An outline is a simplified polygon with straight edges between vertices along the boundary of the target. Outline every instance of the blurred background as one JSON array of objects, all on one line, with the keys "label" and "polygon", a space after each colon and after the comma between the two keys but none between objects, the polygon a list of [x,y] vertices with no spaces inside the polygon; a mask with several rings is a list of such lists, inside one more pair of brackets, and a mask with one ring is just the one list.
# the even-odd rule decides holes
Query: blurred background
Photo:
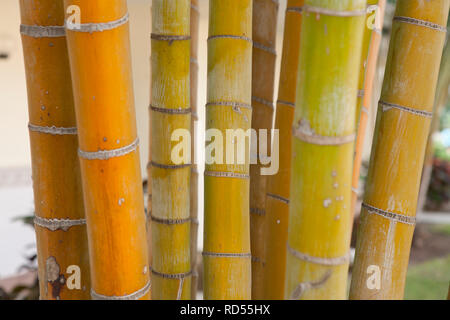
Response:
[{"label": "blurred background", "polygon": [[[29,147],[27,98],[24,67],[19,27],[20,23],[19,0],[1,0],[0,5],[1,18],[0,23],[0,105],[2,109],[0,122],[0,299],[27,298],[36,298],[35,234],[32,226],[33,198],[31,179],[31,163]],[[424,193],[424,201],[425,211],[418,213],[419,221],[414,238],[407,283],[406,299],[434,299],[445,298],[450,278],[450,107],[448,103],[441,115],[438,132],[434,135],[434,140],[430,186]],[[141,143],[141,164],[143,179],[146,179],[146,165],[148,157],[148,114],[150,79],[150,50],[151,0],[128,0],[130,16],[134,85],[138,130]],[[207,52],[206,42],[208,31],[208,0],[199,0],[201,16],[200,28],[198,108],[199,120],[196,127],[197,135],[199,173],[203,172],[204,118],[204,107],[206,100],[206,74]],[[371,147],[376,111],[375,107],[380,93],[389,42],[389,36],[395,1],[389,1],[386,14],[383,42],[381,49],[369,124],[367,132],[361,181],[364,182]],[[278,54],[276,79],[278,79],[282,45],[286,0],[280,0],[278,27],[277,50]],[[199,218],[202,231],[203,209],[203,182],[200,174],[199,179]],[[201,250],[203,239],[201,230],[199,234],[199,251]],[[276,81],[274,101],[276,100],[278,81]],[[360,194],[365,184],[361,183]]]}]

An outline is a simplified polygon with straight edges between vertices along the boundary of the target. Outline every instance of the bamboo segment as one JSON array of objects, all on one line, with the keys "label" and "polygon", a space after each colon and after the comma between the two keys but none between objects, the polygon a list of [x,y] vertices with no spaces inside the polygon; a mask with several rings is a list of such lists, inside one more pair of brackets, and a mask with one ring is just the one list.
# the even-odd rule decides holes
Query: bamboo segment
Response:
[{"label": "bamboo segment", "polygon": [[[209,300],[222,299],[251,299],[251,267],[249,209],[249,159],[248,152],[243,165],[236,162],[224,165],[225,159],[219,159],[218,163],[206,164],[205,175],[205,221],[203,262],[204,266],[204,298]],[[251,128],[252,113],[251,106],[252,26],[252,0],[210,0],[209,34],[208,43],[208,82],[206,114],[206,129],[217,129],[224,139],[227,130],[241,129],[245,131]],[[234,148],[236,139],[230,139],[226,146]],[[218,134],[213,142],[220,144]]]},{"label": "bamboo segment", "polygon": [[450,44],[448,34],[447,35],[447,42],[443,53],[439,76],[436,91],[436,96],[434,106],[434,113],[425,153],[425,157],[418,202],[418,210],[423,210],[425,205],[433,168],[434,151],[433,136],[439,130],[441,114],[447,103],[449,97],[450,75]]},{"label": "bamboo segment", "polygon": [[264,287],[264,299],[273,299],[280,300],[284,299],[286,260],[286,249],[288,226],[291,161],[292,125],[294,113],[297,82],[297,73],[299,61],[300,37],[302,15],[301,11],[305,0],[288,0],[285,16],[285,23],[279,89],[275,120],[275,129],[279,129],[279,147],[282,151],[279,156],[279,169],[278,173],[267,178],[266,212],[265,235],[266,239],[265,256]]},{"label": "bamboo segment", "polygon": [[[190,0],[154,0],[152,4],[152,55],[151,59],[152,69],[151,109],[152,147],[152,188],[153,196],[151,217],[152,221],[152,299],[191,299],[190,231],[191,220],[189,207],[190,193],[190,177],[191,173],[190,156],[191,149],[183,150],[183,156],[189,156],[179,163],[172,157],[172,151],[179,142],[172,140],[172,134],[177,130],[182,129],[189,134],[191,129],[190,88]],[[189,139],[185,142],[190,143],[190,135],[181,139]]]},{"label": "bamboo segment", "polygon": [[350,295],[350,299],[402,299],[404,292],[404,287],[412,236],[414,228],[418,193],[425,149],[430,125],[441,56],[445,38],[446,25],[450,3],[449,0],[422,1],[418,0],[398,0],[397,4],[388,59],[375,132],[375,136],[357,240],[356,254]]},{"label": "bamboo segment", "polygon": [[145,226],[145,219],[136,127],[132,81],[127,5],[125,0],[94,1],[88,0],[65,0],[65,7],[69,14],[67,25],[67,38],[74,91],[76,116],[79,132],[79,154],[86,212],[91,267],[92,285],[91,295],[93,299],[117,300],[148,299],[150,286]]},{"label": "bamboo segment", "polygon": [[[190,101],[192,110],[191,125],[192,134],[191,145],[191,155],[192,159],[195,159],[196,150],[197,150],[195,133],[196,121],[198,121],[197,104],[198,80],[198,71],[199,69],[198,54],[199,20],[200,16],[198,0],[191,0],[190,21],[191,44],[190,55]],[[197,294],[198,272],[197,273],[198,229],[199,224],[198,219],[198,168],[196,162],[193,161],[191,173],[190,207],[191,227],[191,266],[193,270],[191,288],[191,299],[195,301]]]},{"label": "bamboo segment", "polygon": [[88,249],[80,173],[77,151],[78,147],[72,87],[64,26],[64,9],[62,0],[20,0],[22,26],[21,30],[28,90],[30,142],[31,146],[34,197],[35,205],[35,226],[37,241],[38,267],[40,290],[40,299],[49,300],[89,300],[90,281]]},{"label": "bamboo segment", "polygon": [[378,9],[373,13],[368,13],[367,19],[371,19],[374,14],[373,29],[366,25],[364,33],[362,61],[360,69],[360,75],[358,96],[357,111],[356,116],[358,120],[357,125],[358,129],[356,143],[354,161],[352,183],[352,191],[351,214],[354,215],[356,202],[358,197],[358,189],[365,136],[371,106],[374,80],[381,41],[382,39],[382,32],[386,0],[368,0],[368,6],[378,5]]},{"label": "bamboo segment", "polygon": [[[269,137],[272,128],[273,114],[273,103],[276,53],[275,49],[278,7],[278,2],[271,0],[253,0],[253,28],[252,33],[253,41],[252,70],[252,128],[256,131],[259,145],[259,130],[266,130]],[[261,174],[262,163],[259,162],[250,166],[250,221],[252,264],[252,299],[259,300],[263,298],[265,255],[265,244],[266,184],[268,176]],[[263,154],[267,154],[270,149],[270,138],[268,138]],[[252,155],[255,159],[259,159],[259,155]],[[260,149],[258,154],[262,154]]]},{"label": "bamboo segment", "polygon": [[351,177],[355,132],[355,121],[359,66],[361,53],[366,4],[366,0],[327,1],[318,0],[305,0],[301,37],[300,60],[293,133],[292,154],[292,177],[291,181],[287,264],[285,297],[291,299],[345,299],[348,267],[348,255],[350,247],[350,229]]}]

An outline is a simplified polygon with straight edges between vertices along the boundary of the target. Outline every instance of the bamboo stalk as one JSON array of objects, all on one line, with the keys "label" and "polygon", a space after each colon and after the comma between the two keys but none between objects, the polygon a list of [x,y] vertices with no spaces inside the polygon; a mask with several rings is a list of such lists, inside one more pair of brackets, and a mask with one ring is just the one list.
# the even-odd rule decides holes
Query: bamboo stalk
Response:
[{"label": "bamboo stalk", "polygon": [[447,37],[447,43],[444,50],[440,70],[436,92],[436,97],[434,105],[434,113],[430,132],[427,143],[425,155],[424,166],[421,181],[418,204],[418,210],[423,210],[425,204],[430,183],[433,166],[434,152],[433,135],[439,130],[441,114],[447,103],[449,97],[450,75],[450,45],[448,35]]},{"label": "bamboo stalk", "polygon": [[[171,141],[174,130],[182,129],[190,133],[191,125],[190,92],[190,0],[154,0],[152,4],[152,88],[151,92],[152,150],[152,190],[153,194],[152,211],[152,299],[191,299],[190,231],[191,220],[189,207],[190,193],[191,158],[180,163],[175,163],[172,157],[172,150],[178,142]],[[191,152],[190,148],[184,152]]]},{"label": "bamboo stalk", "polygon": [[[382,37],[382,33],[386,0],[369,0],[367,5],[378,5],[374,23],[374,28],[370,29],[366,24],[365,28],[364,35],[360,73],[360,77],[357,107],[357,112],[356,116],[358,121],[357,126],[358,129],[356,143],[354,161],[352,183],[352,194],[351,211],[352,217],[355,213],[355,207],[358,196],[358,189],[362,159],[364,148],[364,143],[369,114],[371,108],[374,79],[376,71],[378,58]],[[368,13],[369,18],[373,13]]]},{"label": "bamboo stalk", "polygon": [[[251,299],[251,267],[249,209],[249,160],[247,155],[245,164],[206,164],[205,175],[205,221],[203,262],[204,266],[204,299]],[[218,129],[224,138],[227,129],[250,129],[252,116],[251,106],[252,24],[252,0],[210,0],[209,34],[208,45],[208,82],[206,116],[206,129]],[[235,147],[230,141],[229,146]]]},{"label": "bamboo stalk", "polygon": [[375,136],[357,240],[356,255],[352,278],[350,299],[402,299],[414,226],[421,172],[430,125],[441,56],[444,43],[447,18],[450,4],[449,0],[422,1],[418,0],[398,0],[397,4],[388,59],[375,132]]},{"label": "bamboo stalk", "polygon": [[[75,100],[75,107],[79,136],[79,154],[86,212],[91,267],[92,285],[91,295],[93,299],[118,300],[148,299],[150,287],[142,187],[139,161],[132,81],[127,5],[125,0],[96,1],[86,0],[65,0],[65,9],[74,13],[68,17],[67,28],[67,38]],[[79,16],[81,24],[75,22]]]},{"label": "bamboo stalk", "polygon": [[35,226],[37,242],[38,268],[40,291],[40,300],[72,300],[89,299],[90,281],[88,249],[80,173],[77,150],[76,122],[69,62],[64,27],[64,12],[63,1],[45,0],[34,1],[30,0],[20,0],[22,26],[21,30],[27,80],[29,112],[29,122],[35,208]]},{"label": "bamboo stalk", "polygon": [[[191,0],[190,20],[191,46],[190,55],[191,53],[190,64],[190,101],[192,110],[191,125],[192,132],[191,149],[191,154],[193,160],[195,156],[197,148],[195,133],[196,121],[198,121],[197,105],[198,79],[199,62],[198,61],[198,45],[200,12],[198,0]],[[193,271],[191,289],[191,299],[195,300],[197,295],[198,273],[197,269],[198,237],[198,228],[199,224],[198,219],[198,167],[194,160],[192,165],[191,176],[190,206],[191,228],[191,265]]]},{"label": "bamboo stalk", "polygon": [[[267,130],[269,136],[272,128],[273,114],[273,103],[276,53],[275,49],[276,43],[277,19],[279,5],[277,1],[269,0],[253,0],[252,36],[253,40],[252,69],[252,129],[256,130],[258,146],[255,150],[260,148],[259,130]],[[259,163],[250,165],[250,221],[252,264],[252,299],[259,300],[263,298],[265,259],[265,241],[266,188],[267,176],[261,174],[262,165],[259,161],[259,155],[252,155]],[[267,154],[270,149],[270,139],[269,137],[263,153]]]},{"label": "bamboo stalk", "polygon": [[278,173],[267,178],[266,213],[265,235],[266,239],[264,285],[264,299],[284,300],[286,261],[286,249],[288,226],[291,161],[292,126],[294,114],[300,46],[300,36],[302,16],[301,10],[305,0],[288,0],[285,16],[285,23],[278,98],[275,119],[275,129],[279,129],[279,149],[283,151],[279,156],[279,169]]},{"label": "bamboo stalk", "polygon": [[355,133],[355,121],[359,66],[361,54],[366,4],[366,0],[329,1],[317,0],[305,0],[302,25],[299,73],[294,121],[292,151],[292,177],[291,181],[287,264],[285,297],[292,299],[344,299],[346,294],[350,235],[351,173],[352,169]]}]

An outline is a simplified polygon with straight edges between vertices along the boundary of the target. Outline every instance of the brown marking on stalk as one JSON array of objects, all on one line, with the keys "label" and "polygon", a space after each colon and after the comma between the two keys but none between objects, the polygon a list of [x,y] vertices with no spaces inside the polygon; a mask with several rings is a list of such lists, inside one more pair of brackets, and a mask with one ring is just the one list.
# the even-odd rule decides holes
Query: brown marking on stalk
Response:
[{"label": "brown marking on stalk", "polygon": [[62,289],[65,285],[66,284],[66,280],[64,274],[60,274],[60,267],[56,260],[56,258],[52,256],[50,256],[46,261],[46,282],[50,283],[50,284],[52,288],[52,297],[55,299],[59,300],[60,298],[60,293]]}]

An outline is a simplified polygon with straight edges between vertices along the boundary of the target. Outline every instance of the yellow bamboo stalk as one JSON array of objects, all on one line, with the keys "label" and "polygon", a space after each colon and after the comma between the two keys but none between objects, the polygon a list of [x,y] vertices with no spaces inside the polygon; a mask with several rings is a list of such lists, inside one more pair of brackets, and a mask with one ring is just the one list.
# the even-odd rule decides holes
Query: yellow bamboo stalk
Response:
[{"label": "yellow bamboo stalk", "polygon": [[283,150],[279,156],[279,171],[274,175],[267,178],[265,238],[266,236],[264,283],[264,299],[284,300],[286,261],[286,249],[288,226],[291,163],[292,125],[294,114],[297,79],[297,73],[299,61],[301,23],[302,19],[302,7],[305,0],[289,0],[286,8],[282,58],[278,97],[274,127],[279,130],[279,150]]},{"label": "yellow bamboo stalk", "polygon": [[35,208],[35,226],[37,241],[38,269],[40,289],[40,300],[82,300],[89,299],[90,281],[88,249],[80,173],[80,168],[77,155],[78,143],[76,133],[76,123],[70,69],[64,27],[64,9],[62,0],[20,0],[22,26],[21,30],[28,90],[29,122]]},{"label": "yellow bamboo stalk", "polygon": [[446,0],[425,1],[415,0],[398,0],[393,26],[389,55],[380,103],[369,171],[357,240],[356,256],[353,270],[350,299],[402,299],[415,220],[418,193],[425,149],[431,121],[434,98],[445,34],[450,1]]},{"label": "yellow bamboo stalk", "polygon": [[[205,171],[205,221],[203,262],[204,266],[204,299],[251,299],[251,267],[249,209],[249,160],[247,156],[244,164],[207,164]],[[206,129],[217,129],[225,138],[227,129],[250,129],[252,116],[251,105],[252,23],[252,0],[210,0],[209,34],[208,43],[208,82],[206,116]],[[235,147],[231,141],[229,147]],[[223,163],[225,159],[218,161]]]},{"label": "yellow bamboo stalk", "polygon": [[[198,55],[199,19],[200,15],[198,0],[191,0],[190,21],[191,44],[190,55],[191,53],[190,64],[190,101],[192,110],[191,125],[192,132],[191,149],[191,154],[192,158],[194,160],[197,148],[194,128],[198,119],[197,107],[198,85],[198,72],[199,68]],[[191,266],[193,271],[191,287],[191,299],[195,301],[197,294],[197,286],[198,280],[197,263],[198,241],[198,228],[199,224],[198,219],[198,169],[197,164],[193,161],[191,173],[190,209],[191,225]]]},{"label": "yellow bamboo stalk", "polygon": [[364,34],[361,64],[356,118],[358,120],[357,124],[358,130],[355,151],[352,182],[352,191],[351,214],[354,215],[356,202],[358,197],[358,189],[361,165],[364,148],[364,143],[369,114],[371,107],[373,88],[380,46],[382,38],[382,33],[386,0],[368,0],[368,6],[378,5],[378,9],[373,13],[368,13],[367,18],[371,20],[367,22],[374,28],[372,28],[366,23]]},{"label": "yellow bamboo stalk", "polygon": [[[190,191],[191,159],[184,158],[180,164],[172,156],[172,151],[179,141],[172,141],[172,135],[175,130],[182,129],[189,134],[191,126],[190,90],[190,0],[153,0],[152,5],[152,87],[151,91],[152,147],[152,188],[153,196],[151,217],[152,221],[152,299],[191,299],[190,231],[191,220],[189,207]],[[192,151],[188,148],[184,153]]]},{"label": "yellow bamboo stalk", "polygon": [[79,137],[79,154],[86,212],[91,267],[92,287],[91,294],[93,299],[120,300],[149,299],[150,288],[144,213],[142,183],[140,171],[132,81],[127,4],[125,0],[92,1],[88,0],[65,0],[65,8],[68,13],[67,26],[67,38],[75,100],[75,107]]},{"label": "yellow bamboo stalk", "polygon": [[299,73],[294,121],[292,151],[292,175],[291,182],[286,281],[285,297],[291,299],[344,299],[346,294],[351,222],[350,206],[351,200],[351,178],[355,133],[355,121],[358,80],[366,6],[366,0],[325,1],[321,0],[305,0],[302,26]]},{"label": "yellow bamboo stalk", "polygon": [[[268,130],[266,152],[270,149],[270,130],[272,129],[274,84],[276,57],[276,34],[277,28],[278,2],[271,0],[253,0],[253,16],[252,21],[253,27],[252,34],[253,40],[252,69],[252,127],[256,132],[258,147],[254,149],[259,151],[259,130]],[[252,299],[259,300],[263,298],[265,259],[265,248],[266,240],[265,236],[266,190],[267,175],[261,175],[262,165],[259,161],[258,155],[252,155],[259,163],[250,165],[250,221],[252,264]]]},{"label": "yellow bamboo stalk", "polygon": [[425,205],[433,168],[434,151],[433,136],[439,130],[441,114],[447,103],[449,97],[450,75],[450,44],[448,34],[447,37],[447,42],[443,53],[439,76],[436,91],[436,97],[434,105],[434,113],[426,148],[424,164],[421,181],[418,204],[418,210],[423,210]]}]

